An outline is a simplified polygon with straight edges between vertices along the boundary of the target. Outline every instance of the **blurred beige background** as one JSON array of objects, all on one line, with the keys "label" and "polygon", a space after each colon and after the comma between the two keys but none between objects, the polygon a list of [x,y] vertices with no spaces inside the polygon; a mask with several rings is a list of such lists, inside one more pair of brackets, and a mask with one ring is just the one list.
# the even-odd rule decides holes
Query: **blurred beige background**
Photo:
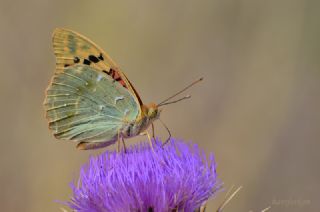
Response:
[{"label": "blurred beige background", "polygon": [[[55,60],[51,44],[51,33],[55,27],[66,27],[77,31],[89,37],[105,49],[122,68],[140,93],[145,102],[160,101],[198,77],[203,76],[206,80],[188,92],[193,96],[190,100],[169,106],[162,112],[162,118],[170,128],[174,136],[196,142],[208,152],[214,151],[218,167],[218,173],[226,187],[243,185],[243,189],[227,207],[225,211],[259,211],[271,205],[271,211],[319,211],[320,177],[319,163],[320,131],[320,2],[316,0],[177,0],[151,1],[147,0],[127,1],[69,1],[55,0],[5,1],[0,2],[0,42],[1,146],[0,203],[1,211],[60,211],[61,205],[54,200],[67,200],[70,194],[69,182],[78,176],[79,169],[89,156],[103,151],[77,151],[72,143],[56,141],[49,132],[42,105],[45,89],[53,73]],[[213,211],[222,200],[225,193],[221,193],[217,198],[209,202],[208,211]],[[157,124],[158,136],[168,136],[161,126]],[[143,138],[127,140],[131,143]]]}]

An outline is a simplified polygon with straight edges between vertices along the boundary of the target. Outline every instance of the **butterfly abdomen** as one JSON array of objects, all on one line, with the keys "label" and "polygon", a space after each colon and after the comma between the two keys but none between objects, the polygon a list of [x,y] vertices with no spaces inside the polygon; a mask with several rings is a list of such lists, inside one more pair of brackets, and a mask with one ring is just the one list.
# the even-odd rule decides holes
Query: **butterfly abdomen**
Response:
[{"label": "butterfly abdomen", "polygon": [[151,123],[150,123],[148,118],[146,117],[142,117],[144,118],[139,119],[127,124],[123,129],[122,131],[122,135],[127,138],[136,136],[138,135],[145,130],[146,130]]}]

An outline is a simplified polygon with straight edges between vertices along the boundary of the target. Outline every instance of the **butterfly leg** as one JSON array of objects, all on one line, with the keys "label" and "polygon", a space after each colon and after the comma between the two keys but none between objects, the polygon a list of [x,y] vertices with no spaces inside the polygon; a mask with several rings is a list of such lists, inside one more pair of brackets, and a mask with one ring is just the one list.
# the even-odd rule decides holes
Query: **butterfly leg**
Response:
[{"label": "butterfly leg", "polygon": [[155,130],[153,122],[151,125],[152,129],[152,137],[155,141]]},{"label": "butterfly leg", "polygon": [[120,133],[118,129],[117,145],[117,151],[119,154],[120,150]]},{"label": "butterfly leg", "polygon": [[154,152],[153,147],[152,141],[150,135],[147,130],[143,132],[138,135],[145,136],[146,135],[148,139],[148,141],[153,152]]},{"label": "butterfly leg", "polygon": [[152,150],[154,152],[152,141],[150,136],[148,132],[149,131],[145,131],[148,138],[149,143]]},{"label": "butterfly leg", "polygon": [[168,143],[171,138],[172,134],[171,136],[171,133],[169,129],[161,119],[159,119],[162,124],[166,129],[169,135],[169,136],[163,144],[162,147],[163,147]]},{"label": "butterfly leg", "polygon": [[122,144],[123,142],[124,152],[127,153],[127,150],[125,142],[123,136],[121,136]]}]

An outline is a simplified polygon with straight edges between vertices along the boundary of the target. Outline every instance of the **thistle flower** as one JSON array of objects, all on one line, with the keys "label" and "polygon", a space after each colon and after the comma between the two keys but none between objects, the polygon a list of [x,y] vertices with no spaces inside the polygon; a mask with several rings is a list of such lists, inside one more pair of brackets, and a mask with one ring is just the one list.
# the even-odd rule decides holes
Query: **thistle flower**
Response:
[{"label": "thistle flower", "polygon": [[96,212],[105,211],[122,211],[126,212],[131,211],[139,212],[150,211],[158,212],[169,211],[194,211],[198,209],[211,197],[213,197],[220,188],[220,184],[217,178],[215,161],[212,154],[207,162],[204,152],[198,148],[196,144],[187,144],[182,141],[176,139],[172,139],[163,148],[160,140],[153,141],[153,151],[148,142],[146,142],[131,146],[126,152],[107,151],[99,156],[91,157],[89,163],[82,167],[79,179],[77,185],[71,184],[73,195],[70,200],[66,203],[70,208],[76,211]]}]

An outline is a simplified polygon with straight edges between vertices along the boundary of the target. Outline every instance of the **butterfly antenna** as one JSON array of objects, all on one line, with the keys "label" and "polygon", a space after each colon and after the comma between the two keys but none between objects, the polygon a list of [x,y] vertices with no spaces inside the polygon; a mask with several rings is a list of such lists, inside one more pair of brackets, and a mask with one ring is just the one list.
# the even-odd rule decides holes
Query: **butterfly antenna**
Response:
[{"label": "butterfly antenna", "polygon": [[169,129],[164,122],[160,119],[159,120],[165,128],[167,131],[169,135],[169,136],[166,140],[162,145],[163,148],[167,143],[168,143],[171,138],[172,134],[171,136],[171,133]]},{"label": "butterfly antenna", "polygon": [[[157,105],[159,107],[169,103],[166,102],[180,94],[194,85],[203,80],[203,77],[202,77],[197,80],[193,82],[187,86],[183,89],[171,96],[161,102]],[[178,100],[172,102],[169,104],[173,103],[186,99],[190,98],[191,96],[188,95]]]},{"label": "butterfly antenna", "polygon": [[157,107],[162,106],[175,103],[183,100],[191,98],[191,95],[186,95],[188,96],[185,96],[177,100],[172,101],[163,103],[161,105],[157,105],[159,106]]}]

